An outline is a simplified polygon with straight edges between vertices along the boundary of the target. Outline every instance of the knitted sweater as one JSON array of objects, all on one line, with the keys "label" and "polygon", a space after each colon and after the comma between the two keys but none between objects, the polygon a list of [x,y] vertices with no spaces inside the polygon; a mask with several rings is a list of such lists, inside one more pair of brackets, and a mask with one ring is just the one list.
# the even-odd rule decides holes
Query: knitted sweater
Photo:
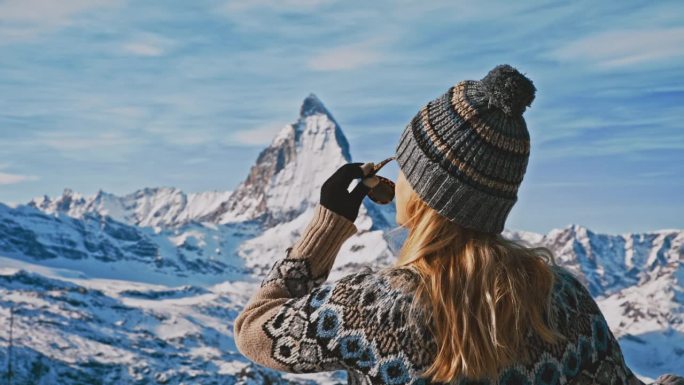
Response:
[{"label": "knitted sweater", "polygon": [[[275,262],[259,289],[236,319],[234,325],[234,336],[239,352],[258,364],[281,371],[299,373],[346,370],[350,384],[431,384],[420,375],[434,360],[437,345],[419,311],[408,314],[413,291],[418,283],[418,274],[408,267],[393,267],[375,271],[369,268],[346,276],[334,282],[326,282],[340,246],[358,230],[351,221],[319,204],[315,209],[313,218],[293,246],[286,249],[284,258]],[[531,334],[528,340],[532,361],[517,363],[503,370],[496,382],[478,381],[460,377],[457,384],[642,384],[626,366],[619,346],[598,307],[584,286],[572,275],[562,268],[554,267],[556,281],[553,291],[553,311],[559,329],[568,339],[561,343],[550,346]]]}]

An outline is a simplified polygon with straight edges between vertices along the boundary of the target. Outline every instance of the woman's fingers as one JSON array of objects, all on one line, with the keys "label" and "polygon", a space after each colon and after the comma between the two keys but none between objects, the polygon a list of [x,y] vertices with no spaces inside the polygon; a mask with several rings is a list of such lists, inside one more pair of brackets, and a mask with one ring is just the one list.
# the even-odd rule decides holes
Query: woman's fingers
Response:
[{"label": "woman's fingers", "polygon": [[363,176],[367,176],[373,169],[374,168],[374,164],[373,162],[370,162],[363,164],[361,167],[363,171]]},{"label": "woman's fingers", "polygon": [[365,176],[363,167],[362,169],[363,163],[348,163],[340,167],[330,179],[330,180],[334,181],[336,185],[342,185],[346,188],[354,179],[359,178]]},{"label": "woman's fingers", "polygon": [[360,206],[363,199],[371,189],[371,188],[361,181],[354,187],[350,194],[350,198],[355,206]]},{"label": "woman's fingers", "polygon": [[360,205],[365,196],[369,193],[368,192],[379,183],[379,179],[375,176],[371,176],[363,179],[357,184],[351,192],[350,196],[354,203]]},{"label": "woman's fingers", "polygon": [[339,168],[327,182],[334,188],[341,188],[348,189],[350,184],[354,179],[363,178],[371,172],[374,166],[373,163],[364,163],[357,162],[355,163],[347,163]]},{"label": "woman's fingers", "polygon": [[379,182],[380,181],[378,177],[376,176],[370,176],[372,177],[367,177],[362,180],[362,183],[371,188],[375,187]]},{"label": "woman's fingers", "polygon": [[[372,162],[366,163],[356,163],[347,163],[336,170],[334,174],[325,181],[321,187],[320,196],[320,204],[334,212],[344,216],[351,221],[354,221],[358,215],[358,211],[364,198],[371,189],[379,183],[378,177],[368,175],[374,170],[374,165]],[[358,178],[362,179],[354,188],[350,193],[348,189],[352,181]]]}]

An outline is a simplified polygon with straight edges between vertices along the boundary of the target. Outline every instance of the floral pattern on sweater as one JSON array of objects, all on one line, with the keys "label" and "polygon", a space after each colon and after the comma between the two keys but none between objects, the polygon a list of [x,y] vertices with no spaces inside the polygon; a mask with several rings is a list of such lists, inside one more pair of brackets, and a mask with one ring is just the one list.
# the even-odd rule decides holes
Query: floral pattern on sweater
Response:
[{"label": "floral pattern on sweater", "polygon": [[[369,268],[345,276],[334,282],[326,282],[335,257],[343,242],[357,231],[353,223],[318,204],[313,218],[298,241],[286,250],[286,256],[275,263],[256,293],[235,321],[235,337],[238,348],[246,357],[259,364],[282,371],[297,373],[346,370],[351,384],[432,384],[420,375],[430,365],[436,354],[437,346],[426,324],[426,313],[417,308],[411,308],[412,294],[419,282],[417,273],[408,267],[393,267],[375,271]],[[463,384],[640,384],[624,362],[620,348],[598,307],[584,286],[571,274],[562,268],[553,267],[557,277],[553,292],[553,318],[567,340],[551,346],[529,334],[531,362],[520,362],[503,370],[496,381],[478,381],[461,377],[453,383]]]}]

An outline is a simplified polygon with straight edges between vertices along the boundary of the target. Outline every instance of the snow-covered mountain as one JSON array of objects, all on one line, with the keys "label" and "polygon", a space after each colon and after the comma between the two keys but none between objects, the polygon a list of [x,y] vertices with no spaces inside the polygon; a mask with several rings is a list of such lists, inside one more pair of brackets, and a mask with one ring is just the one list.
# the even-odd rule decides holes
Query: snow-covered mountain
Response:
[{"label": "snow-covered mountain", "polygon": [[[13,348],[9,353],[9,327],[0,328],[0,377],[5,378],[11,361],[15,384],[75,384],[101,382],[111,384],[269,383],[312,382],[326,384],[344,381],[344,372],[299,375],[278,373],[250,363],[236,351],[232,336],[232,321],[271,266],[298,237],[311,217],[322,184],[340,165],[352,161],[350,147],[338,123],[313,93],[304,100],[296,122],[285,126],[259,155],[242,183],[231,192],[186,193],[171,187],[141,189],[121,197],[101,191],[88,197],[67,189],[57,198],[42,197],[12,208],[0,203],[0,323],[7,326],[12,318]],[[666,230],[635,234],[610,235],[594,233],[582,226],[572,225],[543,234],[505,229],[507,237],[552,249],[558,262],[576,272],[596,296],[615,334],[620,337],[630,366],[645,379],[665,372],[684,373],[684,271],[681,265],[684,248],[683,230]],[[329,279],[334,280],[365,265],[379,267],[391,264],[403,233],[395,230],[394,205],[380,206],[365,201],[355,223],[360,231],[344,244]]]},{"label": "snow-covered mountain", "polygon": [[642,285],[658,277],[663,271],[679,265],[682,259],[684,248],[684,232],[680,230],[664,230],[645,233],[613,235],[595,233],[585,227],[574,224],[562,229],[554,229],[545,235],[505,230],[504,235],[510,238],[522,240],[529,244],[546,246],[555,252],[557,263],[573,271],[584,280],[585,284],[593,296],[608,295],[635,285]]},{"label": "snow-covered mountain", "polygon": [[684,264],[684,231],[675,229],[650,232],[615,235],[597,234],[582,226],[571,225],[561,229],[555,229],[544,235],[533,233],[507,230],[503,233],[510,238],[521,240],[529,244],[548,247],[555,254],[557,263],[576,273],[595,297],[607,320],[612,331],[619,339],[630,368],[646,379],[653,379],[666,372],[684,374]]},{"label": "snow-covered mountain", "polygon": [[293,219],[318,201],[320,188],[323,182],[341,165],[351,161],[348,143],[338,124],[322,103],[314,94],[310,94],[304,101],[300,109],[300,115],[297,121],[282,128],[270,145],[260,153],[246,180],[241,183],[229,199],[216,214],[219,223],[234,222],[260,218],[269,226]]},{"label": "snow-covered mountain", "polygon": [[145,188],[121,197],[99,190],[94,196],[84,196],[69,189],[65,189],[62,195],[53,199],[47,196],[35,198],[27,204],[47,213],[64,213],[75,218],[80,218],[87,213],[96,213],[130,225],[150,227],[168,227],[181,225],[193,221],[202,221],[212,216],[232,195],[232,191],[214,191],[198,193],[184,193],[179,189],[169,187]]}]

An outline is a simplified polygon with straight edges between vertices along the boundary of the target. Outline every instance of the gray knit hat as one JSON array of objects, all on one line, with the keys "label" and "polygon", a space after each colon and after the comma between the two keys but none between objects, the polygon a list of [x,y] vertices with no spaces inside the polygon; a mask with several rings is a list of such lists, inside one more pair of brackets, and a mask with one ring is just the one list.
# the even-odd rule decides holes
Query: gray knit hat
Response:
[{"label": "gray knit hat", "polygon": [[502,233],[506,219],[517,199],[517,192],[527,168],[530,149],[530,137],[522,114],[534,99],[536,89],[531,81],[510,65],[498,65],[481,80],[464,80],[449,88],[446,93],[424,105],[403,131],[396,149],[396,158],[401,170],[414,191],[431,207],[451,221],[464,227],[488,233]]}]

